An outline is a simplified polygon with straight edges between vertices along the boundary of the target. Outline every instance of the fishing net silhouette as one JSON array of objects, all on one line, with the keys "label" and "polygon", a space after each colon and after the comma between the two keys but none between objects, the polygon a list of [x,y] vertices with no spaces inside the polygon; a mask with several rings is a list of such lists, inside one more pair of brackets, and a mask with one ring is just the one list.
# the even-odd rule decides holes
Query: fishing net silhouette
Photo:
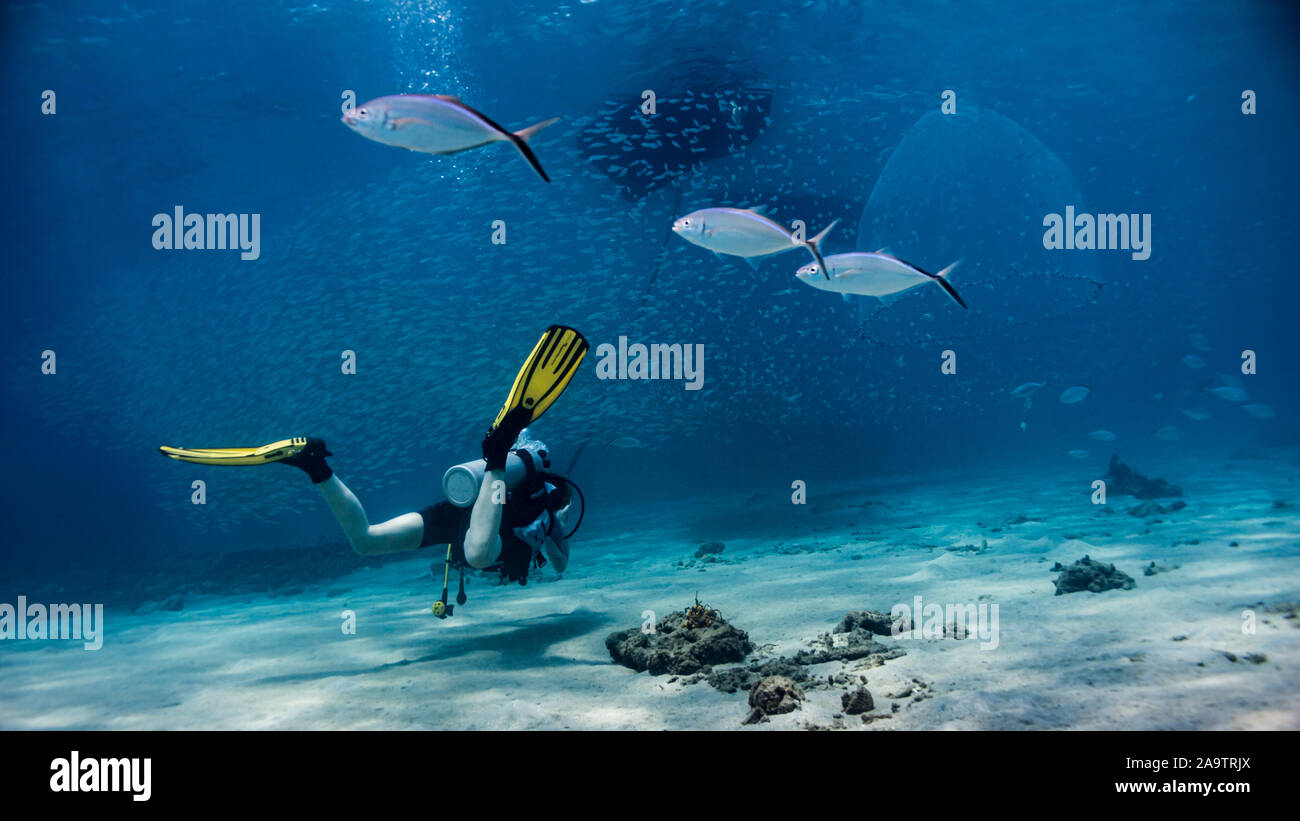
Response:
[{"label": "fishing net silhouette", "polygon": [[1043,249],[1043,216],[1063,212],[1067,204],[1085,210],[1073,177],[1061,159],[1035,136],[1000,114],[961,102],[958,114],[927,113],[905,134],[882,171],[858,222],[858,251],[885,249],[933,273],[961,257],[965,260],[949,279],[971,309],[964,310],[950,302],[937,287],[923,286],[904,293],[887,306],[872,298],[856,299],[859,338],[883,347],[981,338],[998,334],[1023,333],[1026,325],[1044,326],[1096,303],[1104,287],[1094,256]]}]

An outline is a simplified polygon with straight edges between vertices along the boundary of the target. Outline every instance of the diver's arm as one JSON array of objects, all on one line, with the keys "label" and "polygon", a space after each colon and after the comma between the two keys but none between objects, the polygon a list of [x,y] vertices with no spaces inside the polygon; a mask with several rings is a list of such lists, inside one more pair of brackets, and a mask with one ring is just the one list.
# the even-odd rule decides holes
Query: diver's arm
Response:
[{"label": "diver's arm", "polygon": [[479,493],[472,510],[470,522],[465,538],[465,549],[466,561],[475,568],[487,567],[497,560],[501,552],[501,545],[499,532],[505,496],[505,470],[489,470],[485,474]]},{"label": "diver's arm", "polygon": [[563,573],[567,567],[569,556],[569,547],[561,526],[556,526],[553,534],[546,539],[543,544],[543,550],[556,573]]},{"label": "diver's arm", "polygon": [[481,445],[485,464],[485,475],[472,511],[470,524],[465,537],[466,561],[475,568],[486,568],[499,558],[502,548],[499,531],[506,498],[506,483],[505,470],[508,453],[531,415],[521,406],[512,409],[487,432]]}]

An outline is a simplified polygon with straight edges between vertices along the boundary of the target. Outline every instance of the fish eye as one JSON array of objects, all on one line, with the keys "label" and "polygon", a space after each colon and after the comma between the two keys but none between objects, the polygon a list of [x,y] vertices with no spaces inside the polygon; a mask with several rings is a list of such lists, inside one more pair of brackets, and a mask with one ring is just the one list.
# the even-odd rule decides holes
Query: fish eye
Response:
[{"label": "fish eye", "polygon": [[367,109],[363,107],[358,110],[358,116],[364,117],[368,115]]}]

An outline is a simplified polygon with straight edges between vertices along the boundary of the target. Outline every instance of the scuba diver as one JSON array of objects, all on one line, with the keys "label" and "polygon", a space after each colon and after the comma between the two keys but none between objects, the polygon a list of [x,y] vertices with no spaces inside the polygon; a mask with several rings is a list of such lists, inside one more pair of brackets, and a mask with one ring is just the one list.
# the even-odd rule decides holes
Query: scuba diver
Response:
[{"label": "scuba diver", "polygon": [[[453,565],[461,571],[457,603],[464,604],[464,568],[499,569],[502,584],[512,580],[526,585],[530,567],[550,563],[557,572],[564,572],[569,562],[568,538],[575,533],[585,511],[580,490],[566,477],[550,472],[549,454],[541,443],[527,438],[526,428],[549,408],[570,383],[590,346],[583,336],[571,327],[553,325],[543,334],[517,376],[506,401],[482,441],[482,459],[452,467],[443,478],[448,500],[371,525],[362,504],[325,461],[332,454],[320,438],[297,437],[254,448],[187,449],[162,446],[159,452],[176,460],[209,465],[256,465],[277,462],[302,469],[319,489],[358,555],[392,554],[446,543],[442,600],[433,605],[434,614],[445,619],[454,609],[447,602],[448,573]],[[579,511],[576,522],[569,526],[576,495]]]}]

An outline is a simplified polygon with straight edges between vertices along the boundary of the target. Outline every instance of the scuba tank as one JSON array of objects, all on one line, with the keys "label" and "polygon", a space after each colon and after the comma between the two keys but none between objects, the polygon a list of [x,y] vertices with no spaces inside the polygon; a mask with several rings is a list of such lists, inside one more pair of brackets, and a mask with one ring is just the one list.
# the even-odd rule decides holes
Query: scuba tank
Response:
[{"label": "scuba tank", "polygon": [[[507,487],[512,490],[527,479],[536,478],[539,482],[566,488],[570,505],[576,500],[578,504],[577,515],[565,536],[570,539],[581,525],[585,515],[585,498],[580,488],[570,478],[549,472],[551,464],[547,451],[542,449],[518,448],[507,454],[505,477]],[[480,458],[453,466],[446,471],[443,478],[443,487],[447,500],[457,507],[465,508],[473,505],[477,499],[486,469],[486,461]],[[433,604],[432,613],[442,620],[452,615],[454,606],[447,601],[450,569],[453,565],[453,546],[448,543],[441,599]],[[464,588],[464,567],[461,563],[459,589],[456,599],[457,604],[464,604],[467,599]],[[559,523],[556,511],[548,509],[554,522]]]},{"label": "scuba tank", "polygon": [[[443,490],[447,500],[457,507],[471,507],[477,499],[486,469],[486,461],[481,458],[453,466],[445,472],[442,482]],[[511,490],[527,477],[549,468],[551,464],[546,450],[533,451],[521,448],[512,451],[506,456],[505,481],[507,489]]]},{"label": "scuba tank", "polygon": [[[567,477],[549,472],[551,462],[547,451],[521,448],[511,451],[507,456],[505,478],[507,489],[512,490],[528,477],[536,476],[557,486],[566,485],[570,492],[578,497],[579,511],[577,519],[565,537],[572,537],[585,516],[585,497],[575,483]],[[486,462],[481,458],[453,466],[445,472],[442,483],[445,496],[454,505],[461,508],[472,506],[478,497],[485,472]]]}]

